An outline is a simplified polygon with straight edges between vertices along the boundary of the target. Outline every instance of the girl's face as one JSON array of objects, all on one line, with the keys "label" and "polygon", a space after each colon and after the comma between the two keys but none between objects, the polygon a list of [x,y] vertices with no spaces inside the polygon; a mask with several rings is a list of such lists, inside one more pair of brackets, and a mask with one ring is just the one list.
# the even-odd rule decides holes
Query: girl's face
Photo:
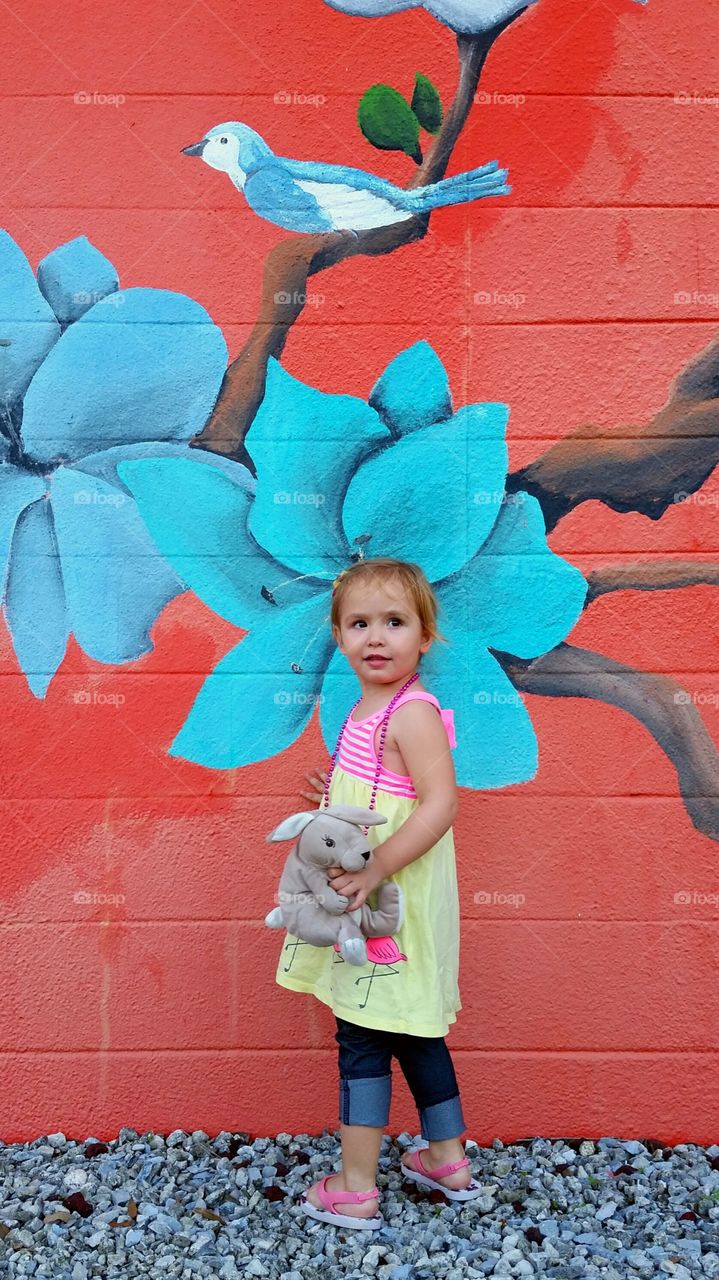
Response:
[{"label": "girl's face", "polygon": [[335,628],[333,633],[339,647],[362,682],[371,685],[383,685],[400,681],[415,670],[420,655],[430,648],[432,639],[423,629],[420,620],[405,592],[399,585],[372,585],[368,583],[357,583],[347,590],[343,603],[340,629]]}]

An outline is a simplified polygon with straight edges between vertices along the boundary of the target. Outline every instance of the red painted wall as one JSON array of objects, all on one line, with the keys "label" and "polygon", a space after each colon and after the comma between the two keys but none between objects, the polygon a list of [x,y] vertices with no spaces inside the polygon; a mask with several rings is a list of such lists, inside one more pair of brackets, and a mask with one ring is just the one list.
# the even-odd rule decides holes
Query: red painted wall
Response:
[{"label": "red painted wall", "polygon": [[[44,702],[31,697],[4,630],[0,636],[2,823],[0,947],[2,1140],[23,1140],[48,1132],[108,1137],[121,1127],[318,1131],[338,1124],[334,1023],[330,1009],[273,984],[280,936],[263,927],[287,848],[265,844],[264,834],[302,803],[303,771],[327,760],[316,720],[285,755],[237,772],[215,773],[166,755],[200,684],[238,634],[187,593],[169,605],[154,629],[155,652],[122,668],[95,665],[73,645]],[[288,371],[324,390],[365,395],[393,354],[423,337],[447,367],[457,403],[498,399],[510,403],[510,472],[584,422],[612,429],[649,420],[666,400],[672,378],[714,337],[717,321],[719,111],[715,102],[694,101],[719,83],[716,16],[693,0],[542,1],[498,41],[450,172],[495,158],[509,167],[514,190],[509,199],[439,211],[425,240],[380,259],[355,258],[313,279],[314,300],[291,332],[283,359]],[[667,758],[635,719],[593,700],[526,697],[541,747],[536,779],[499,792],[463,792],[456,834],[462,913],[461,1014],[450,1034],[471,1137],[620,1134],[706,1142],[716,1139],[717,1029],[719,1025],[716,844],[692,827]],[[452,34],[420,10],[372,22],[348,18],[316,0],[239,6],[226,0],[70,9],[56,0],[27,0],[20,18],[4,14],[1,222],[35,263],[55,245],[84,234],[116,264],[122,286],[147,285],[185,292],[205,305],[237,355],[257,313],[264,257],[284,233],[251,214],[225,177],[179,154],[216,122],[241,118],[287,155],[357,165],[406,183],[412,161],[372,150],[355,125],[356,100],[376,80],[410,92],[417,69],[432,77],[447,103],[454,91],[456,54]],[[700,585],[676,592],[612,592],[585,611],[570,640],[650,672],[672,673],[696,700],[710,735],[719,743],[716,588]],[[719,484],[713,475],[698,495],[655,522],[586,502],[560,523],[549,544],[583,571],[624,560],[682,553],[715,558]],[[392,1131],[418,1128],[410,1096],[396,1071]],[[476,902],[481,895],[524,895],[520,906]]]}]

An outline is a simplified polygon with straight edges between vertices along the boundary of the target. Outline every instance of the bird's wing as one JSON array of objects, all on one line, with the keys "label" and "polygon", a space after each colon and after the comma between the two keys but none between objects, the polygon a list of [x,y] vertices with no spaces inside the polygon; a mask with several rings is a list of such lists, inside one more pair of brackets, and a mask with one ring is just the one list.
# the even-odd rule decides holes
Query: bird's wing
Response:
[{"label": "bird's wing", "polygon": [[341,182],[323,183],[305,179],[296,179],[298,185],[316,200],[319,206],[327,215],[335,229],[361,231],[375,228],[408,219],[412,216],[411,212],[401,209],[397,200],[378,195],[367,189],[357,189]]},{"label": "bird's wing", "polygon": [[282,164],[288,173],[297,180],[352,188],[359,192],[367,192],[394,203],[400,203],[404,191],[391,182],[369,172],[347,166],[317,162],[292,160],[287,158],[282,158]]},{"label": "bird's wing", "polygon": [[331,223],[315,198],[299,186],[279,157],[265,157],[248,169],[244,189],[245,198],[252,209],[260,216],[286,229],[306,231],[323,231],[331,228]]}]

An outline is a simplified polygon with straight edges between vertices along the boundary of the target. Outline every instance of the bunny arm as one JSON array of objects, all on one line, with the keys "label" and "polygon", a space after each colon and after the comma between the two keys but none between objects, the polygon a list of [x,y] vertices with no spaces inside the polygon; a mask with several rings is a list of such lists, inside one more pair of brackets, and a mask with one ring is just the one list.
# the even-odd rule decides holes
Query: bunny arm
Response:
[{"label": "bunny arm", "polygon": [[343,914],[349,900],[346,896],[340,895],[331,887],[322,868],[319,868],[303,863],[302,868],[303,877],[308,889],[318,898],[318,905],[333,915]]}]

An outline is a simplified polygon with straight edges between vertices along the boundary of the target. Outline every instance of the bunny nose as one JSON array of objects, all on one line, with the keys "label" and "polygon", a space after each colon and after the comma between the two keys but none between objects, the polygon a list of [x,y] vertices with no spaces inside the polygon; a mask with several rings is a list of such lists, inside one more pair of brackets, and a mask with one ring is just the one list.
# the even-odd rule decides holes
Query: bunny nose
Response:
[{"label": "bunny nose", "polygon": [[367,861],[368,860],[370,856],[370,852],[368,851],[363,851],[362,856],[365,861]]}]

